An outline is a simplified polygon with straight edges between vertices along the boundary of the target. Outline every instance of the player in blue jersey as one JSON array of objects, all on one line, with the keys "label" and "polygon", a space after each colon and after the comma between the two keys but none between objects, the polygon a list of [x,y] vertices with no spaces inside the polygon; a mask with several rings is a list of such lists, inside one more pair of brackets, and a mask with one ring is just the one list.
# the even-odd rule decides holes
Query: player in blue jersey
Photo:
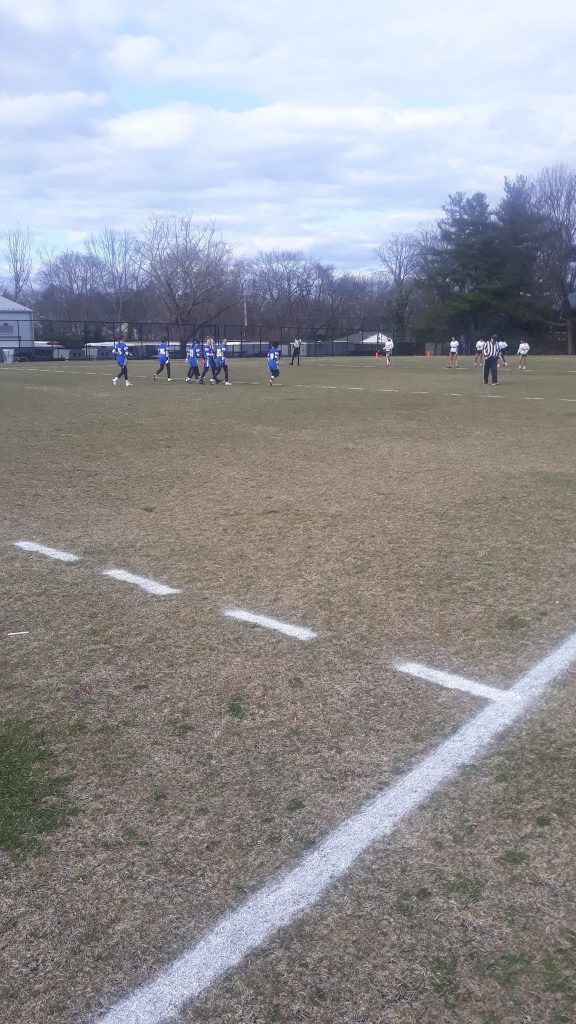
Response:
[{"label": "player in blue jersey", "polygon": [[231,386],[228,377],[227,348],[226,350],[227,340],[223,339],[216,344],[215,364],[216,368],[214,378],[216,383],[220,383],[219,376],[220,373],[223,369],[225,380],[225,385]]},{"label": "player in blue jersey", "polygon": [[119,369],[117,374],[113,380],[114,387],[123,376],[124,376],[126,387],[134,385],[128,379],[128,364],[129,352],[127,344],[123,341],[117,341],[112,351],[116,358],[117,364]]},{"label": "player in blue jersey", "polygon": [[199,368],[199,360],[202,354],[202,347],[198,342],[194,341],[195,342],[189,342],[186,346],[186,357],[188,368],[186,379],[186,382],[190,382],[194,378],[198,380],[200,375]]},{"label": "player in blue jersey", "polygon": [[214,339],[210,337],[204,341],[203,350],[204,365],[202,373],[198,381],[199,384],[204,384],[204,378],[210,370],[212,373],[211,383],[215,383],[215,368],[214,345]]},{"label": "player in blue jersey", "polygon": [[271,343],[267,353],[267,364],[270,375],[269,384],[271,387],[279,376],[280,371],[279,369],[280,349]]},{"label": "player in blue jersey", "polygon": [[168,383],[171,381],[170,362],[170,349],[168,340],[163,339],[158,347],[158,352],[159,366],[154,375],[154,380],[166,369]]}]

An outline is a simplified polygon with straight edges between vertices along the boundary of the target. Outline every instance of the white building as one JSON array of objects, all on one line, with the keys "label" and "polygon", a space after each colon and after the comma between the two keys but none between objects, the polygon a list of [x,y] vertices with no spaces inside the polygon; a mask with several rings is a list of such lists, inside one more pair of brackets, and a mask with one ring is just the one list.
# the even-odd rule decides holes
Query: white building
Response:
[{"label": "white building", "polygon": [[19,304],[0,295],[0,349],[11,349],[34,346],[34,330],[33,311]]}]

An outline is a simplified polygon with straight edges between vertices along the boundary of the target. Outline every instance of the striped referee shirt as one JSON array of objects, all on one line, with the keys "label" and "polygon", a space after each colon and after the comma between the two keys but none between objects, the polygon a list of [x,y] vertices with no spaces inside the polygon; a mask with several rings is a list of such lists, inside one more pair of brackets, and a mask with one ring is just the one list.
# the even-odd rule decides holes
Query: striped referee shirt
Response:
[{"label": "striped referee shirt", "polygon": [[483,349],[483,354],[484,358],[489,358],[498,356],[500,353],[499,342],[491,339],[484,342]]}]

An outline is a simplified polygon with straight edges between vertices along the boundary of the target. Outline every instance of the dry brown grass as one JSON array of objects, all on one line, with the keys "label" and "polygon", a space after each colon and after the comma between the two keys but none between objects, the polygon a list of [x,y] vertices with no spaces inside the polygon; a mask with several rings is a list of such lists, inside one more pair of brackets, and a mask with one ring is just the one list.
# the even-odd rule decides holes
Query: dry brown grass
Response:
[{"label": "dry brown grass", "polygon": [[[468,697],[400,678],[388,665],[402,655],[498,683],[516,676],[574,628],[574,406],[556,399],[575,395],[567,360],[534,361],[532,377],[509,370],[497,401],[483,398],[478,376],[464,369],[448,385],[443,363],[397,362],[390,374],[373,363],[302,364],[296,382],[334,384],[343,390],[240,386],[230,389],[151,383],[148,367],[132,364],[136,388],[113,391],[100,365],[63,370],[17,366],[0,371],[3,418],[3,629],[30,629],[29,637],[5,639],[1,715],[30,719],[49,732],[59,763],[74,776],[73,799],[81,813],[53,838],[43,856],[4,864],[1,897],[6,910],[4,1018],[18,1024],[83,1022],[169,961],[217,919],[455,729],[479,705]],[[369,856],[320,906],[182,1016],[216,1023],[458,1021],[506,1024],[526,1020],[560,1024],[571,1019],[574,991],[570,852],[573,842],[573,698],[566,684],[538,716],[523,723],[497,750]],[[316,628],[321,636],[310,646],[221,618],[219,611],[230,603]],[[183,595],[159,600],[98,575],[101,567],[125,568],[183,588]],[[78,565],[57,564],[11,548],[14,539],[32,539],[83,555]],[[231,380],[264,378],[262,363],[232,366]],[[399,394],[382,394],[376,387],[399,387]]]}]

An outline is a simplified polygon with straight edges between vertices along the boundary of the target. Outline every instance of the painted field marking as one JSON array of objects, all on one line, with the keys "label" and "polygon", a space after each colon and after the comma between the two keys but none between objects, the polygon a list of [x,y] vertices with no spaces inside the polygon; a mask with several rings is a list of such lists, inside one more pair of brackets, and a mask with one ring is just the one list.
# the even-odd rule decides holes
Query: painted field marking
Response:
[{"label": "painted field marking", "polygon": [[452,397],[462,397],[462,394],[460,393],[445,393]]},{"label": "painted field marking", "polygon": [[65,562],[74,562],[79,560],[79,556],[63,551],[28,541],[17,541],[12,544],[26,551],[39,553],[53,559]]},{"label": "painted field marking", "polygon": [[543,401],[544,399],[545,398],[541,397],[523,396],[524,400],[537,401]]},{"label": "painted field marking", "polygon": [[408,814],[427,801],[437,788],[474,760],[497,736],[505,731],[544,691],[548,685],[576,661],[576,632],[563,644],[522,676],[509,693],[516,698],[505,702],[492,702],[470,721],[388,789],[369,802],[325,838],[289,872],[264,886],[235,911],[226,915],[195,945],[161,972],[153,981],[138,988],[99,1019],[99,1024],[159,1024],[175,1016],[188,1001],[198,996],[211,984],[315,904],[329,887],[349,870],[357,859],[377,841],[391,834]]},{"label": "painted field marking", "polygon": [[480,683],[448,672],[437,670],[416,662],[394,662],[393,667],[402,672],[447,688],[462,690],[477,696],[497,701],[514,699],[509,690],[503,690]]},{"label": "painted field marking", "polygon": [[427,391],[411,391],[413,392],[409,392],[409,394],[414,395],[427,395],[430,393]]},{"label": "painted field marking", "polygon": [[29,635],[29,631],[15,631],[17,632],[11,631],[13,632],[9,632],[5,635],[10,636],[16,636]]},{"label": "painted field marking", "polygon": [[124,570],[113,570],[102,570],[102,575],[124,582],[132,584],[137,586],[149,593],[159,596],[163,596],[182,593],[180,589],[173,588],[157,582],[148,578],[133,574]]},{"label": "painted field marking", "polygon": [[[574,399],[560,398],[559,401],[566,402],[576,402],[576,399]],[[576,372],[576,371],[569,371],[572,372]]]},{"label": "painted field marking", "polygon": [[259,625],[265,628],[281,632],[289,636],[304,640],[312,640],[318,635],[313,631],[304,627],[295,626],[291,624],[269,617],[257,614],[242,609],[234,608],[223,610],[222,614],[227,617],[254,624]]},{"label": "painted field marking", "polygon": [[376,390],[381,393],[398,393],[398,389],[386,389],[380,388]]}]

